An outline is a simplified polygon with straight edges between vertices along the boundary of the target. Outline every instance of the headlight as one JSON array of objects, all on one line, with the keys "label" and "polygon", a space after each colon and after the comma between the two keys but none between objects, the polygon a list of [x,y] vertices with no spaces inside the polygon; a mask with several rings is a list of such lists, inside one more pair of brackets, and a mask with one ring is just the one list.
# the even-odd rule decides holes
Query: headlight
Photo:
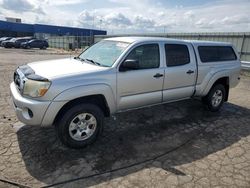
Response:
[{"label": "headlight", "polygon": [[23,95],[26,95],[32,97],[40,97],[44,96],[46,92],[47,92],[51,84],[51,82],[47,81],[39,81],[27,79],[25,82],[23,90]]}]

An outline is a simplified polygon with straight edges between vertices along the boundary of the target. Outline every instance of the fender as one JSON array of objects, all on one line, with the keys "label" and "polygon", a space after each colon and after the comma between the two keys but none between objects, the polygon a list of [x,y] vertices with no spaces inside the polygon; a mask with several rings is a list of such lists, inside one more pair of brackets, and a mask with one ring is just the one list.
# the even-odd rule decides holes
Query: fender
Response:
[{"label": "fender", "polygon": [[115,112],[116,110],[116,102],[115,104],[116,99],[114,93],[112,89],[109,85],[101,83],[102,84],[95,84],[78,86],[67,89],[63,91],[59,94],[52,100],[55,102],[66,101],[70,101],[76,99],[76,98],[80,98],[85,96],[96,95],[100,94],[104,96],[109,107],[110,111],[111,114]]},{"label": "fender", "polygon": [[229,77],[230,80],[229,72],[230,74],[230,70],[226,69],[218,71],[213,74],[212,75],[210,79],[207,83],[205,87],[202,92],[201,96],[206,96],[212,87],[215,82],[219,79],[223,77]]}]

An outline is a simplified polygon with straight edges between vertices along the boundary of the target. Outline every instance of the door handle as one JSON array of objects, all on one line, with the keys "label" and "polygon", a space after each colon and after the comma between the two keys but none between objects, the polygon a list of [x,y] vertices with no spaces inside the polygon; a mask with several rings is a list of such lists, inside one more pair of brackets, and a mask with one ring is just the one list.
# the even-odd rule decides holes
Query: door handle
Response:
[{"label": "door handle", "polygon": [[158,73],[153,76],[155,78],[163,77],[163,74]]},{"label": "door handle", "polygon": [[189,70],[185,73],[189,74],[193,74],[195,72],[193,70]]}]

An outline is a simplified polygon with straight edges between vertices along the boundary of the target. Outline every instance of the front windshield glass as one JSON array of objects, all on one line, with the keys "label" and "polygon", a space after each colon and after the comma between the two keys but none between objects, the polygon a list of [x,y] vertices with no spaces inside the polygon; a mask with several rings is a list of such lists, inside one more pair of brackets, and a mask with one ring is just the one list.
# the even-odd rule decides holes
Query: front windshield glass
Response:
[{"label": "front windshield glass", "polygon": [[117,59],[124,51],[128,46],[130,44],[128,43],[116,41],[112,41],[104,40],[102,41],[97,43],[90,47],[82,53],[79,57],[81,59],[94,62],[99,65],[104,66],[111,67]]}]

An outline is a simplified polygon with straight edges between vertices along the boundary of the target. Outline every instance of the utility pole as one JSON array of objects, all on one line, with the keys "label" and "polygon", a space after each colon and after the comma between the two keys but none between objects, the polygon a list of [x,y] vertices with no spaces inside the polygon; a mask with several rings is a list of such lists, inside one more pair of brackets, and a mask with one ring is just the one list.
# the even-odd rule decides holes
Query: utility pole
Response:
[{"label": "utility pole", "polygon": [[100,29],[101,31],[102,21],[104,20],[100,19]]},{"label": "utility pole", "polygon": [[94,19],[95,19],[93,15],[93,18],[92,29],[94,29]]}]

